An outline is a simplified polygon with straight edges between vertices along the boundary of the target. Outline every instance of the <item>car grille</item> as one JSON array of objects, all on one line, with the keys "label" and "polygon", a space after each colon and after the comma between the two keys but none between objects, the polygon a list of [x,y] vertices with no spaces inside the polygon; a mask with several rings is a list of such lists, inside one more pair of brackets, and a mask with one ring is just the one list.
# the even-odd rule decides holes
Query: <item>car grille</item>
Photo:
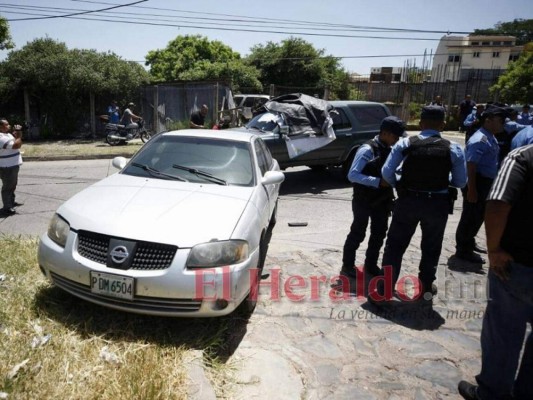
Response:
[{"label": "car grille", "polygon": [[[168,268],[171,264],[177,250],[177,246],[168,245],[157,243],[138,241],[137,248],[132,263],[129,269],[138,270],[160,270]],[[109,243],[111,236],[85,231],[78,231],[78,253],[83,257],[98,263],[106,265]]]},{"label": "car grille", "polygon": [[131,311],[159,313],[186,312],[191,312],[198,311],[203,301],[194,299],[175,299],[161,298],[142,296],[135,296],[133,300],[129,300],[117,298],[113,298],[97,294],[91,292],[90,287],[68,279],[51,272],[51,277],[55,285],[68,292],[76,296],[99,304],[119,307],[131,310]]}]

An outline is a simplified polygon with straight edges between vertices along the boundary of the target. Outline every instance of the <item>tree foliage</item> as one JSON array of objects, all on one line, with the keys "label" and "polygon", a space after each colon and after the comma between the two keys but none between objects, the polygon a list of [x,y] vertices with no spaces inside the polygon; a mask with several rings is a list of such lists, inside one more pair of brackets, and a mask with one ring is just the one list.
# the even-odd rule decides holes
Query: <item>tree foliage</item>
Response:
[{"label": "tree foliage", "polygon": [[339,59],[329,56],[324,56],[324,50],[315,49],[313,45],[300,38],[289,38],[279,43],[269,42],[265,45],[259,44],[253,47],[246,61],[261,71],[260,79],[263,85],[275,84],[313,95],[319,90],[323,91],[325,87],[329,87],[334,98],[341,93],[345,93],[348,89],[344,84],[347,80],[346,72],[340,67]]},{"label": "tree foliage", "polygon": [[533,19],[515,19],[510,22],[498,22],[493,28],[485,29],[474,29],[474,35],[507,35],[514,36],[517,38],[516,45],[523,45],[530,42],[533,42]]},{"label": "tree foliage", "polygon": [[188,35],[177,37],[169,43],[165,49],[150,51],[146,57],[146,65],[150,66],[150,73],[154,82],[166,82],[186,80],[232,80],[234,88],[243,87],[251,87],[261,90],[261,85],[258,79],[259,73],[256,69],[244,64],[239,53],[235,52],[228,46],[217,40],[211,41],[207,38],[199,35]]},{"label": "tree foliage", "polygon": [[524,52],[515,62],[510,63],[508,69],[499,78],[497,83],[490,88],[491,93],[500,95],[500,100],[510,103],[522,103],[531,102],[533,98],[533,49]]},{"label": "tree foliage", "polygon": [[57,42],[49,38],[34,40],[19,50],[10,52],[5,62],[0,64],[0,94],[2,99],[8,100],[10,95],[24,89],[38,101],[40,110],[52,120],[54,130],[63,133],[70,133],[83,111],[88,109],[88,99],[89,93],[104,97],[115,97],[119,94],[125,98],[136,98],[140,85],[148,83],[149,77],[144,68],[136,63],[126,61],[111,53],[99,53],[93,50],[68,49],[64,43]]},{"label": "tree foliage", "polygon": [[12,41],[11,40],[8,23],[6,19],[0,16],[0,50],[10,49],[14,47],[14,45]]}]

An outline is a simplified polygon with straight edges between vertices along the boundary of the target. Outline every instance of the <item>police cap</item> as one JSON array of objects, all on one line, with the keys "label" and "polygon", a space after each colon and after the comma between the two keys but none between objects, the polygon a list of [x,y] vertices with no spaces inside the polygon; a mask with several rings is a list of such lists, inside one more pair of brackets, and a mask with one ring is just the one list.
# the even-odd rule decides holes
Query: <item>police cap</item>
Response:
[{"label": "police cap", "polygon": [[500,116],[505,119],[509,117],[509,110],[505,106],[497,104],[491,104],[491,105],[487,107],[485,111],[483,112],[482,117],[487,118],[487,117]]},{"label": "police cap", "polygon": [[382,120],[380,131],[389,131],[397,136],[401,137],[405,135],[405,125],[404,121],[399,118],[395,116],[388,116]]},{"label": "police cap", "polygon": [[445,111],[444,107],[440,106],[433,105],[429,105],[422,108],[421,116],[421,120],[426,120],[443,121],[445,118]]}]

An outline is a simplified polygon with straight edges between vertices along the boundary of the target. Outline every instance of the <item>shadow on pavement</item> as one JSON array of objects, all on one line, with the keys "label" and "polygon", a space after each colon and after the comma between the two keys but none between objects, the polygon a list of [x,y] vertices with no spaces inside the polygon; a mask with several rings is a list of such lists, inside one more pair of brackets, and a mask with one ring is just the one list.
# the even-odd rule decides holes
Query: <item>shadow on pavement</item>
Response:
[{"label": "shadow on pavement", "polygon": [[466,261],[458,259],[454,254],[448,260],[447,264],[450,270],[458,272],[475,274],[482,275],[486,275],[487,271],[483,268],[483,264],[473,263]]},{"label": "shadow on pavement", "polygon": [[311,170],[313,169],[298,170],[290,168],[284,171],[285,177],[285,181],[281,184],[280,195],[301,194],[307,193],[310,194],[321,194],[329,190],[334,189],[347,188],[352,186],[344,177],[340,168],[331,167],[323,170]]},{"label": "shadow on pavement", "polygon": [[376,305],[369,302],[364,303],[361,307],[366,310],[373,313],[378,316],[389,321],[413,330],[435,330],[445,323],[445,319],[437,312],[431,308],[423,308],[414,303],[395,301],[391,301],[381,305]]}]

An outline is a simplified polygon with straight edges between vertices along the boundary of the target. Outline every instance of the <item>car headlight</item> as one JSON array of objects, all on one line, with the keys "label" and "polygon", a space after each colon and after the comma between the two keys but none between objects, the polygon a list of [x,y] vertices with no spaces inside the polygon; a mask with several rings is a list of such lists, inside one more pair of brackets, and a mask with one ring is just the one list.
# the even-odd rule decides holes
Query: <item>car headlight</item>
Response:
[{"label": "car headlight", "polygon": [[49,238],[56,243],[62,247],[66,247],[65,246],[70,229],[69,224],[63,218],[55,213],[50,222],[47,233]]},{"label": "car headlight", "polygon": [[229,241],[222,241],[205,243],[194,246],[189,255],[187,262],[187,267],[194,268],[202,268],[215,267],[236,264],[241,262],[248,258],[248,242],[241,240],[231,240]]}]

